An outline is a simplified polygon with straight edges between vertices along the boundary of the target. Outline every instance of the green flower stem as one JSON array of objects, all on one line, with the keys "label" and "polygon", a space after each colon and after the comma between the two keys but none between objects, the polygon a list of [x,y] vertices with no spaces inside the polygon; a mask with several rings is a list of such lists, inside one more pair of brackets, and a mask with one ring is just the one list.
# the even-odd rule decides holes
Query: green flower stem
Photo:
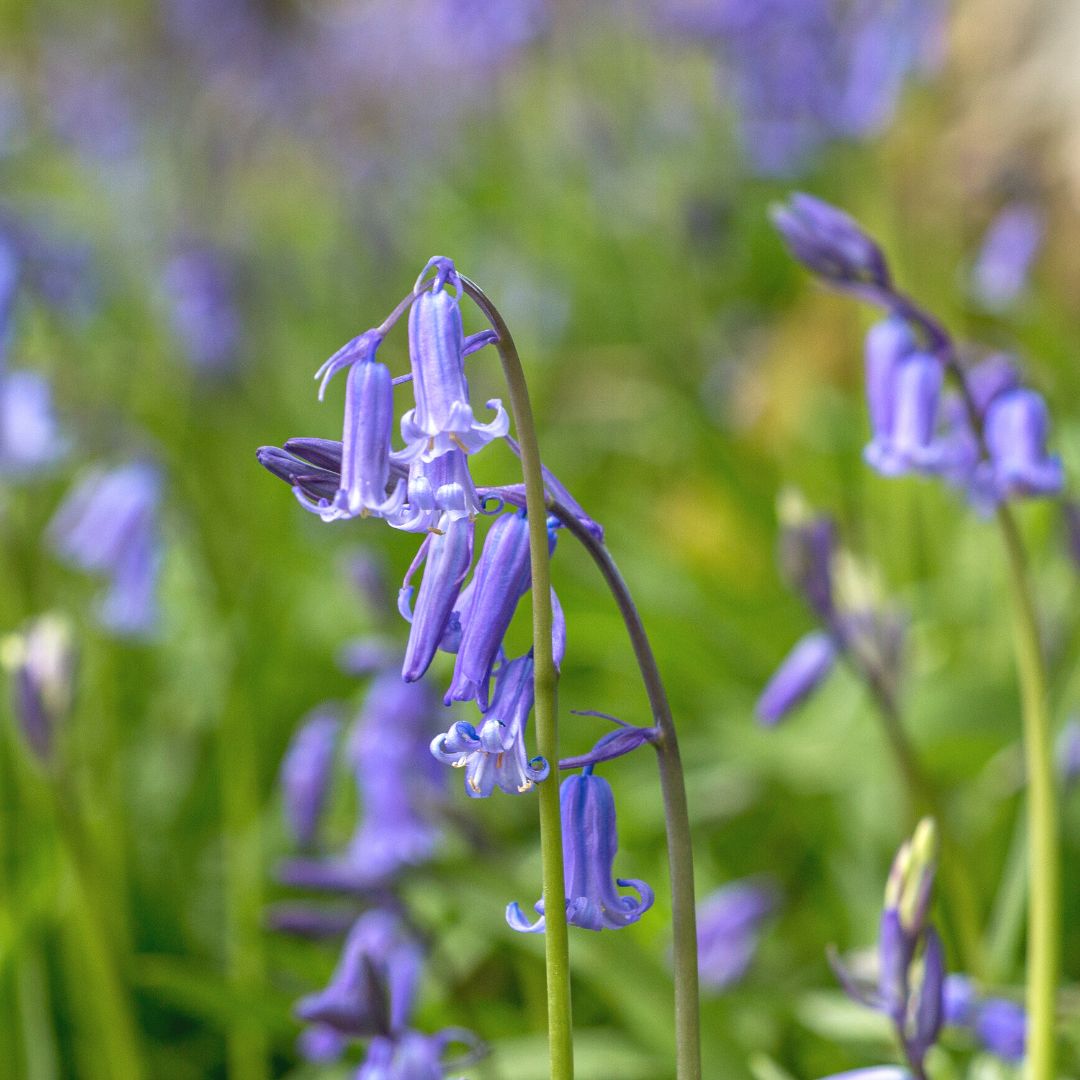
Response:
[{"label": "green flower stem", "polygon": [[627,585],[605,545],[584,527],[572,512],[554,500],[549,500],[549,508],[585,547],[597,565],[622,615],[640,670],[655,723],[660,732],[656,747],[664,806],[672,900],[677,1080],[701,1080],[701,1069],[698,959],[692,840],[683,773],[675,726],[666,692],[646,631]]},{"label": "green flower stem", "polygon": [[1059,828],[1056,805],[1055,778],[1046,673],[1036,613],[1028,579],[1024,549],[1018,527],[1008,507],[1002,504],[996,513],[1007,553],[1013,594],[1015,651],[1021,692],[1028,795],[1029,906],[1027,952],[1027,1006],[1028,1011],[1027,1080],[1055,1080],[1055,1020],[1059,967],[1061,883]]},{"label": "green flower stem", "polygon": [[551,587],[545,497],[539,449],[524,371],[510,331],[495,306],[473,282],[462,276],[462,288],[477,304],[498,334],[497,347],[508,387],[524,475],[530,544],[536,720],[538,752],[552,765],[553,776],[538,786],[541,837],[542,889],[545,917],[545,943],[551,1080],[572,1080],[574,1070],[569,955],[557,763],[559,759],[556,697],[557,674],[553,660]]}]

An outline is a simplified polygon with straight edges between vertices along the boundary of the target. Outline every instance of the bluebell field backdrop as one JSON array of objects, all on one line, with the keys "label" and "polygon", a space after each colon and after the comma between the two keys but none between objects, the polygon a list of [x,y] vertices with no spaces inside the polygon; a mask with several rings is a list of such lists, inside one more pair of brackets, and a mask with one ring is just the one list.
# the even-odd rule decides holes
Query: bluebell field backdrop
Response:
[{"label": "bluebell field backdrop", "polygon": [[[394,601],[415,546],[374,521],[319,522],[255,462],[255,448],[299,435],[340,436],[340,386],[320,406],[312,373],[340,344],[383,319],[433,254],[448,255],[496,301],[514,332],[530,379],[545,461],[598,521],[639,602],[671,694],[686,763],[700,896],[747,877],[768,888],[772,908],[753,938],[728,941],[703,1002],[707,1077],[803,1080],[895,1059],[886,1021],[843,997],[824,954],[873,946],[890,859],[914,825],[872,701],[842,668],[780,726],[761,727],[753,704],[779,661],[814,621],[777,567],[779,494],[792,489],[837,519],[841,537],[906,621],[902,712],[963,850],[981,921],[999,928],[995,992],[1021,1000],[1022,928],[1011,869],[1023,789],[1018,700],[999,536],[947,489],[916,478],[886,480],[866,468],[861,346],[870,315],[818,288],[788,256],[767,217],[770,204],[804,189],[847,209],[884,243],[897,277],[979,354],[1014,353],[1048,402],[1067,477],[1080,468],[1080,246],[1080,98],[1073,75],[1080,28],[1071,1],[709,0],[407,0],[4,0],[0,19],[0,631],[10,635],[48,611],[67,617],[78,659],[70,710],[54,699],[49,730],[34,730],[9,676],[0,741],[0,1078],[88,1080],[352,1076],[358,1061],[304,1063],[293,1003],[327,983],[341,946],[273,930],[303,893],[280,882],[281,864],[294,855],[279,784],[280,761],[303,715],[329,701],[351,719],[371,680],[350,674],[343,648],[373,633],[400,652],[407,632]],[[532,904],[540,889],[535,797],[466,799],[459,772],[431,769],[428,814],[440,830],[432,855],[399,875],[394,891],[427,955],[414,1027],[471,1029],[491,1048],[486,1060],[450,1073],[483,1080],[537,1080],[547,1075],[542,943],[505,925],[506,903]],[[570,932],[578,1066],[582,1080],[661,1080],[674,1075],[667,864],[654,763],[646,750],[606,767],[620,813],[617,873],[653,884],[656,906],[621,932]],[[589,559],[564,537],[553,568],[569,631],[560,695],[564,753],[583,753],[608,727],[574,708],[650,723],[622,625]],[[1057,502],[1022,505],[1052,670],[1055,723],[1080,710],[1080,554]],[[1080,793],[1065,794],[1064,1076],[1080,1075]],[[134,466],[145,489],[71,539],[55,515],[73,488]],[[947,1029],[932,1075],[1006,1080],[1016,1069]],[[358,812],[344,755],[320,843],[346,849]],[[489,349],[469,361],[474,401],[505,395]],[[476,462],[478,482],[516,480],[516,458],[496,447]],[[401,332],[379,354],[397,374],[408,369]],[[521,653],[529,630],[520,613],[510,636]],[[453,719],[437,705],[429,736]],[[342,920],[371,900],[335,907]]]}]

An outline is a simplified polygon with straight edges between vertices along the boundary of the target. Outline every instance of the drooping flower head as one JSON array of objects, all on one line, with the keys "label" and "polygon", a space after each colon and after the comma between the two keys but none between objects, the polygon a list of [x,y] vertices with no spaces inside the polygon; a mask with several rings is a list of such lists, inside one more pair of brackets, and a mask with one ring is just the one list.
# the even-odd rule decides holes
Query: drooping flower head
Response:
[{"label": "drooping flower head", "polygon": [[[465,343],[460,307],[461,281],[452,259],[433,257],[417,280],[414,290],[415,297],[409,316],[409,347],[416,406],[402,417],[401,429],[408,457],[423,456],[431,460],[455,448],[474,454],[491,440],[507,435],[510,420],[498,400],[487,403],[497,412],[489,424],[479,424],[473,414],[464,367]],[[426,280],[429,270],[435,271],[430,280]]]},{"label": "drooping flower head", "polygon": [[71,624],[65,616],[49,613],[36,619],[23,630],[5,637],[0,643],[0,662],[8,670],[12,683],[13,712],[31,749],[40,760],[47,761],[51,758],[57,731],[70,714],[73,701],[76,659]]},{"label": "drooping flower head", "polygon": [[526,724],[534,699],[534,666],[531,653],[503,663],[495,676],[495,692],[479,730],[466,721],[455,722],[447,732],[436,737],[431,744],[431,752],[437,760],[465,770],[465,790],[470,797],[489,797],[496,786],[508,794],[521,794],[531,790],[534,784],[547,778],[551,767],[542,757],[528,758],[525,746]]},{"label": "drooping flower head", "polygon": [[[635,879],[612,879],[617,842],[614,798],[609,783],[588,768],[581,774],[567,777],[560,787],[560,800],[564,855],[567,921],[584,929],[594,930],[622,928],[638,921],[653,904],[654,892],[645,882]],[[540,919],[530,924],[517,902],[507,907],[507,922],[518,932],[537,933],[545,928],[543,900],[534,905]],[[618,893],[616,886],[636,890],[637,899]]]},{"label": "drooping flower head", "polygon": [[730,883],[713,892],[700,903],[698,909],[698,945],[701,980],[703,985],[712,991],[720,991],[742,979],[750,965],[757,948],[760,927],[776,908],[775,890],[763,881],[747,880]]},{"label": "drooping flower head", "polygon": [[985,421],[985,435],[995,488],[1000,497],[1055,495],[1060,493],[1065,483],[1061,458],[1047,453],[1046,444],[1049,425],[1048,409],[1041,396],[1030,389],[1016,388],[996,396],[987,409]]},{"label": "drooping flower head", "polygon": [[99,604],[100,622],[118,635],[137,636],[151,632],[157,618],[156,587],[160,558],[160,544],[157,521],[162,482],[156,466],[144,461],[136,461],[107,471],[95,469],[83,476],[58,510],[49,527],[49,539],[55,551],[65,561],[86,572],[104,574],[110,583]]}]

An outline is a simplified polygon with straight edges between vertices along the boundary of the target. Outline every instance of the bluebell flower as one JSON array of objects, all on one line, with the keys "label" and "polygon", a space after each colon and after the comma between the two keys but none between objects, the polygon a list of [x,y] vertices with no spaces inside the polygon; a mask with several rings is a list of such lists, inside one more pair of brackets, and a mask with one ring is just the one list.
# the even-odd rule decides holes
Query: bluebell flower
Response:
[{"label": "bluebell flower", "polygon": [[[447,1029],[434,1035],[426,1035],[416,1031],[408,1031],[393,1038],[379,1037],[370,1043],[363,1063],[355,1076],[355,1080],[443,1080],[449,1069],[465,1068],[481,1056],[483,1049],[472,1033],[458,1029]],[[443,1061],[448,1046],[453,1043],[462,1043],[469,1047],[469,1052],[458,1060],[451,1063]]]},{"label": "bluebell flower", "polygon": [[87,473],[69,494],[50,523],[48,535],[53,548],[62,559],[81,570],[105,575],[110,583],[99,603],[99,619],[107,628],[120,635],[140,636],[153,630],[157,616],[156,588],[160,559],[160,544],[157,522],[162,483],[157,468],[148,462],[133,462],[107,471],[98,469]]},{"label": "bluebell flower", "polygon": [[975,1033],[982,1045],[992,1053],[1006,1061],[1017,1064],[1023,1061],[1025,1054],[1027,1023],[1025,1010],[1020,1004],[1004,999],[987,999],[979,1007],[975,1023]]},{"label": "bluebell flower", "polygon": [[971,276],[971,288],[975,296],[984,307],[992,311],[1000,311],[1016,301],[1026,288],[1031,266],[1039,252],[1044,236],[1044,217],[1037,205],[1027,202],[1016,202],[1005,207],[994,217],[983,239]]},{"label": "bluebell flower", "polygon": [[340,721],[334,709],[321,705],[305,717],[290,743],[282,762],[280,774],[287,818],[294,840],[302,846],[308,846],[314,841],[330,786]]},{"label": "bluebell flower", "polygon": [[413,459],[409,469],[407,488],[407,504],[397,513],[390,516],[390,524],[401,530],[419,532],[436,530],[444,519],[455,520],[463,517],[474,518],[481,512],[481,502],[469,470],[466,454],[460,449],[454,448],[431,460],[422,456]]},{"label": "bluebell flower", "polygon": [[835,643],[828,633],[813,631],[800,639],[767,684],[756,704],[755,711],[760,721],[769,726],[776,724],[805,699],[823,682],[834,666],[837,654]]},{"label": "bluebell flower", "polygon": [[[460,308],[460,280],[452,260],[435,256],[426,266],[415,286],[416,297],[409,314],[410,357],[416,406],[402,417],[401,428],[408,458],[422,455],[433,459],[455,447],[472,454],[492,440],[507,435],[509,419],[499,400],[487,403],[497,414],[489,424],[478,423],[473,415],[464,368],[464,338]],[[431,268],[436,272],[430,282],[424,280]],[[446,286],[452,286],[457,292],[453,295]]]},{"label": "bluebell flower", "polygon": [[522,512],[499,515],[487,534],[471,583],[468,606],[461,613],[461,638],[458,647],[453,679],[445,701],[477,699],[482,710],[486,710],[491,673],[519,600],[528,590],[531,579],[528,520]]},{"label": "bluebell flower", "polygon": [[51,387],[45,377],[33,371],[8,371],[0,374],[0,473],[11,479],[23,478],[47,468],[62,459],[70,449],[70,441],[61,431],[53,408]]},{"label": "bluebell flower", "polygon": [[306,1061],[319,1065],[331,1064],[339,1060],[344,1054],[350,1039],[328,1024],[312,1024],[304,1028],[297,1040],[296,1047],[298,1055]]},{"label": "bluebell flower", "polygon": [[10,674],[12,697],[12,710],[31,750],[42,762],[51,760],[57,732],[69,716],[72,709],[76,659],[71,625],[67,618],[56,613],[39,617],[18,632],[9,635],[0,642],[0,661]]},{"label": "bluebell flower", "polygon": [[221,373],[235,366],[242,339],[242,326],[236,299],[235,270],[225,253],[207,244],[186,240],[179,242],[163,270],[161,284],[171,329],[191,367],[201,373]]},{"label": "bluebell flower", "polygon": [[[462,585],[472,563],[474,528],[471,518],[464,517],[447,521],[444,528],[426,537],[406,575],[399,597],[399,610],[411,625],[401,676],[409,682],[419,679],[427,670],[447,634],[461,631],[459,626],[451,626]],[[416,600],[415,609],[411,607],[413,590],[410,581],[421,563],[425,563],[424,573]]]},{"label": "bluebell flower", "polygon": [[[617,929],[638,921],[653,904],[654,892],[645,882],[635,879],[611,879],[617,847],[614,796],[607,781],[586,769],[584,773],[567,777],[560,787],[560,800],[564,856],[567,922],[588,930]],[[544,909],[542,899],[534,907],[541,918],[530,924],[517,903],[508,904],[506,916],[510,927],[520,932],[536,933],[544,930]],[[619,894],[615,886],[635,889],[638,899]]]},{"label": "bluebell flower", "polygon": [[700,977],[703,986],[713,991],[720,991],[743,979],[757,949],[760,927],[777,907],[774,887],[753,879],[731,883],[711,893],[698,905],[698,945]]},{"label": "bluebell flower", "polygon": [[971,979],[961,974],[951,974],[946,977],[943,987],[943,1009],[944,1023],[949,1026],[970,1026],[974,1019],[977,1003],[977,996]]},{"label": "bluebell flower", "polygon": [[560,759],[559,768],[563,771],[591,766],[629,754],[643,745],[654,743],[660,738],[659,729],[655,726],[646,728],[630,725],[610,715],[589,711],[575,711],[577,715],[598,716],[618,724],[616,729],[601,737],[593,747],[585,754]]},{"label": "bluebell flower", "polygon": [[1049,423],[1048,411],[1042,397],[1031,389],[1017,388],[1001,394],[994,398],[987,410],[985,422],[985,436],[995,488],[1001,498],[1046,496],[1059,494],[1064,484],[1063,466],[1059,457],[1047,454],[1046,445]]},{"label": "bluebell flower", "polygon": [[422,962],[421,950],[405,931],[397,917],[388,912],[375,909],[360,916],[349,933],[331,980],[324,990],[301,999],[296,1006],[296,1015],[309,1023],[327,1026],[344,1036],[369,1037],[404,1031],[413,1008]]},{"label": "bluebell flower", "polygon": [[465,770],[465,790],[470,797],[489,797],[496,786],[508,794],[522,794],[547,777],[551,768],[542,757],[528,758],[524,742],[528,716],[534,703],[534,666],[531,653],[503,663],[495,676],[495,692],[478,731],[471,723],[460,721],[452,725],[448,732],[437,736],[431,743],[431,752],[437,760]]},{"label": "bluebell flower", "polygon": [[933,354],[917,351],[904,356],[888,373],[891,377],[888,383],[875,390],[882,416],[887,422],[887,427],[875,428],[873,439],[864,452],[865,461],[884,476],[898,476],[912,471],[934,472],[943,465],[943,445],[938,439],[939,411],[944,375],[941,363]]},{"label": "bluebell flower", "polygon": [[314,505],[330,504],[340,488],[340,460],[338,469],[333,471],[319,467],[281,448],[274,446],[262,446],[255,453],[260,465],[273,475],[283,480],[292,487],[298,498]]}]

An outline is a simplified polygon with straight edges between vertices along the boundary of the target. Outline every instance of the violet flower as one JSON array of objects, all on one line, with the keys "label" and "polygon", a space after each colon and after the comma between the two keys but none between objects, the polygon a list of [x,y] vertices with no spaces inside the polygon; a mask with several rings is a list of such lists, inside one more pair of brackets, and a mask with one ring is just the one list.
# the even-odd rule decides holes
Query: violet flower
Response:
[{"label": "violet flower", "polygon": [[[880,416],[875,418],[874,437],[863,454],[867,463],[884,476],[899,476],[913,471],[932,472],[940,468],[943,460],[942,447],[937,438],[939,411],[943,381],[943,369],[939,359],[928,353],[916,351],[901,358],[888,373],[888,381],[874,387],[868,367],[868,395]],[[887,422],[881,427],[876,426],[883,418]]]},{"label": "violet flower", "polygon": [[308,1062],[319,1065],[331,1064],[339,1060],[345,1052],[349,1038],[327,1024],[313,1024],[304,1028],[297,1040],[296,1047],[298,1055]]},{"label": "violet flower", "polygon": [[329,789],[340,722],[335,710],[322,705],[309,713],[293,736],[282,762],[280,773],[287,818],[294,839],[300,846],[309,846],[314,841]]},{"label": "violet flower", "polygon": [[156,588],[160,558],[160,545],[157,520],[162,484],[157,468],[146,462],[133,462],[107,471],[98,469],[86,473],[55,514],[48,528],[49,541],[59,557],[82,571],[106,575],[110,583],[99,603],[99,618],[105,627],[124,637],[148,634],[157,620]]},{"label": "violet flower", "polygon": [[444,520],[473,519],[481,512],[481,502],[471,476],[465,452],[455,448],[433,459],[427,459],[423,456],[414,458],[409,468],[407,491],[407,505],[390,517],[390,524],[399,529],[413,532],[436,531]]},{"label": "violet flower", "polygon": [[912,1074],[908,1070],[893,1066],[881,1066],[877,1067],[864,1068],[846,1072],[842,1074],[834,1074],[822,1080],[913,1080]]},{"label": "violet flower", "polygon": [[[447,521],[445,529],[426,537],[405,577],[398,603],[401,614],[411,625],[401,676],[408,682],[414,682],[426,672],[451,626],[462,585],[472,562],[474,530],[473,522],[466,517]],[[413,591],[410,581],[422,562],[426,564],[414,610],[410,607]]]},{"label": "violet flower", "polygon": [[42,762],[51,760],[57,731],[67,719],[72,709],[76,659],[71,625],[63,615],[47,614],[37,618],[20,631],[9,635],[0,642],[0,662],[10,675],[14,714],[31,750]]},{"label": "violet flower", "polygon": [[[568,776],[559,787],[564,854],[567,922],[585,929],[594,930],[622,928],[638,921],[653,904],[654,892],[645,882],[635,879],[611,879],[617,844],[614,797],[607,781],[593,774],[590,766],[580,775]],[[542,932],[545,924],[543,899],[534,904],[540,919],[530,924],[517,903],[508,904],[506,916],[511,929],[527,933]],[[633,888],[638,894],[637,899],[617,893],[616,886]]]},{"label": "violet flower", "polygon": [[[457,1069],[466,1067],[481,1056],[483,1049],[472,1033],[458,1029],[447,1029],[434,1035],[426,1035],[416,1031],[407,1031],[394,1038],[377,1037],[370,1043],[363,1063],[355,1076],[355,1080],[443,1080],[449,1068]],[[444,1063],[443,1059],[448,1046],[453,1043],[462,1043],[470,1048],[469,1053],[453,1063]]]},{"label": "violet flower", "polygon": [[382,910],[372,910],[359,917],[349,933],[337,966],[325,990],[301,999],[296,1006],[296,1015],[309,1023],[328,1026],[343,1036],[366,1037],[391,1034],[404,1030],[412,1011],[422,964],[420,948],[404,930],[396,916]]},{"label": "violet flower", "polygon": [[1025,290],[1031,266],[1037,256],[1044,237],[1044,218],[1038,207],[1031,203],[1019,202],[1007,206],[995,216],[984,237],[971,275],[971,287],[975,296],[984,307],[992,311],[1001,311],[1016,301]]},{"label": "violet flower", "polygon": [[171,328],[192,368],[201,373],[220,373],[234,367],[241,344],[242,327],[235,294],[236,290],[233,267],[225,254],[209,245],[186,241],[179,244],[163,270],[161,283]]},{"label": "violet flower", "polygon": [[757,949],[759,929],[776,908],[775,889],[759,881],[746,880],[731,883],[711,893],[698,905],[698,944],[700,972],[702,985],[713,992],[720,991],[740,981],[744,976]]},{"label": "violet flower", "polygon": [[431,742],[431,752],[437,760],[465,770],[465,790],[473,798],[490,796],[496,786],[507,794],[523,794],[549,775],[550,767],[542,757],[528,759],[524,741],[528,717],[534,702],[534,667],[531,653],[502,664],[495,676],[495,692],[479,730],[468,722],[457,722],[444,734],[439,735]]},{"label": "violet flower", "polygon": [[820,685],[832,670],[837,656],[835,643],[828,633],[813,631],[800,639],[767,684],[756,704],[755,711],[761,723],[772,727],[785,717]]},{"label": "violet flower", "polygon": [[51,387],[46,378],[34,371],[6,371],[0,375],[0,473],[11,479],[21,479],[52,466],[66,455],[71,443],[60,430],[53,408]]},{"label": "violet flower", "polygon": [[987,410],[985,422],[985,438],[990,455],[995,487],[1002,498],[1055,495],[1061,492],[1064,482],[1063,466],[1059,456],[1046,454],[1046,442],[1049,423],[1048,411],[1042,397],[1030,389],[1018,388],[996,396]]},{"label": "violet flower", "polygon": [[1004,1061],[1014,1064],[1022,1063],[1025,1054],[1027,1021],[1025,1009],[1018,1003],[1002,998],[984,998],[977,992],[971,979],[961,975],[951,975],[945,980],[944,997],[944,1023],[970,1031],[981,1046]]},{"label": "violet flower", "polygon": [[[489,424],[480,424],[474,418],[464,371],[464,339],[460,308],[460,279],[452,261],[441,256],[430,260],[418,279],[415,288],[416,298],[409,313],[409,343],[416,407],[402,416],[401,429],[406,445],[405,459],[423,455],[430,460],[456,448],[473,454],[492,440],[507,435],[509,419],[499,400],[487,403],[497,414]],[[425,281],[428,270],[436,271],[430,282]],[[447,285],[455,287],[457,295],[449,293]]]}]

